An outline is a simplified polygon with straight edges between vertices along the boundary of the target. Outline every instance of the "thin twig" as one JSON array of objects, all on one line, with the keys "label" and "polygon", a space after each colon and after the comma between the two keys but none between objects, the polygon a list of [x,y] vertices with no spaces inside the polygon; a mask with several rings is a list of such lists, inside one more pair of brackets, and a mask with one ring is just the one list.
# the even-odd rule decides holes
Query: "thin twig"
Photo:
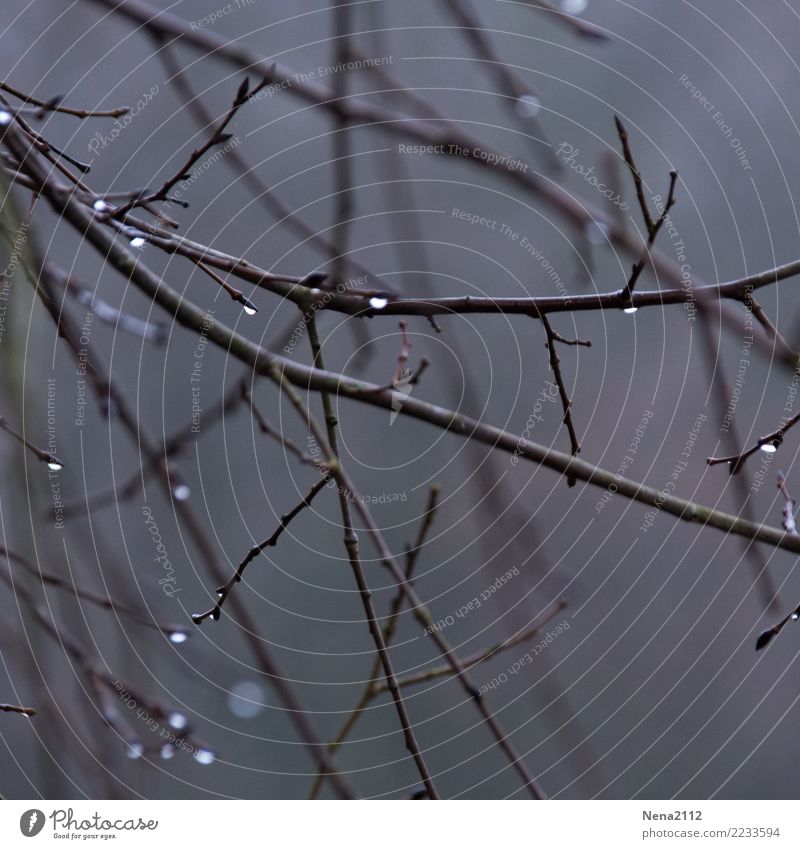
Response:
[{"label": "thin twig", "polygon": [[783,526],[785,531],[789,534],[797,535],[798,531],[796,526],[795,513],[795,502],[793,498],[790,494],[786,485],[785,477],[783,473],[779,471],[777,485],[779,490],[785,499],[785,503],[783,511]]},{"label": "thin twig", "polygon": [[257,313],[257,308],[252,301],[239,290],[232,286],[210,267],[202,262],[198,261],[197,266],[216,282],[234,301],[241,303],[244,310],[250,315]]},{"label": "thin twig", "polygon": [[9,425],[4,417],[0,416],[0,429],[20,443],[39,460],[47,464],[49,468],[56,471],[63,468],[63,463],[53,454],[34,445]]},{"label": "thin twig", "polygon": [[[356,704],[333,739],[328,745],[329,750],[333,755],[345,741],[363,713],[376,696],[378,687],[383,693],[387,685],[378,683],[381,666],[380,658],[376,656],[365,686]],[[406,553],[405,576],[411,582],[416,563],[434,519],[440,491],[438,484],[431,487],[425,514],[419,529],[415,544]],[[384,640],[388,648],[394,635],[405,598],[402,590],[398,590],[394,597],[383,630]],[[318,771],[309,794],[309,799],[317,798],[324,782],[322,774]]]},{"label": "thin twig", "polygon": [[[353,527],[347,493],[340,486],[338,490],[344,536],[344,543],[362,602],[369,627],[399,719],[407,748],[414,761],[430,799],[435,799],[439,797],[416,737],[397,679],[382,629],[379,624],[373,601],[360,558],[358,538]],[[317,441],[321,451],[325,454],[331,475],[339,481],[342,467],[337,444],[337,421],[330,397],[326,392],[321,394],[327,434],[327,440],[308,409],[292,388],[288,396],[303,417]],[[324,369],[321,346],[314,316],[308,323],[309,338],[316,367]],[[283,380],[278,380],[280,388],[287,393]]]},{"label": "thin twig", "polygon": [[[378,551],[381,561],[389,570],[398,587],[402,587],[416,618],[429,632],[470,698],[474,700],[495,740],[521,778],[532,796],[538,799],[544,798],[544,793],[536,780],[529,771],[495,716],[484,695],[472,682],[463,664],[445,637],[435,629],[432,617],[393,556],[371,515],[349,477],[340,464],[333,459],[326,465],[339,484],[340,492],[354,503]],[[270,374],[310,429],[321,446],[325,444],[324,437],[295,389],[285,378],[282,372],[273,366]],[[399,689],[393,690],[393,694],[397,700]]]},{"label": "thin twig", "polygon": [[314,465],[314,459],[308,454],[298,447],[293,441],[283,434],[266,419],[256,406],[251,394],[244,383],[242,389],[242,395],[250,410],[253,418],[262,433],[275,441],[295,457],[302,463],[308,465]]},{"label": "thin twig", "polygon": [[[498,654],[527,641],[538,633],[546,624],[567,607],[567,603],[563,600],[553,604],[536,622],[518,633],[488,648],[475,653],[463,659],[464,667],[469,669],[489,660]],[[424,670],[419,673],[400,679],[401,687],[416,685],[440,678],[453,675],[453,669],[446,664]],[[384,690],[383,684],[375,690],[375,696],[380,695]]]},{"label": "thin twig", "polygon": [[[34,249],[35,240],[30,238],[27,246],[34,254],[34,259],[30,266],[39,269],[38,277],[30,271],[29,264],[24,265],[36,292],[57,326],[59,335],[66,341],[73,359],[84,366],[89,383],[99,402],[104,405],[113,404],[119,420],[139,449],[150,455],[154,453],[155,447],[130,408],[126,398],[102,371],[99,364],[90,352],[84,357],[81,345],[79,330],[67,315],[61,311],[55,297],[54,285],[48,275],[48,266]],[[340,798],[351,799],[355,796],[349,782],[328,755],[309,720],[307,714],[287,679],[283,676],[268,646],[259,633],[259,627],[242,604],[234,597],[231,604],[259,670],[274,688],[291,721],[307,749],[311,758],[329,777]],[[216,581],[222,583],[226,577],[213,552],[213,547],[204,526],[196,516],[187,500],[175,500],[174,504],[179,518],[186,528]],[[167,464],[161,463],[160,468],[160,481],[168,496],[172,497],[173,482]]]},{"label": "thin twig", "polygon": [[632,272],[622,293],[621,298],[624,305],[630,304],[634,288],[642,272],[650,260],[652,248],[660,230],[667,219],[670,211],[676,201],[675,192],[678,175],[676,171],[670,171],[670,182],[667,200],[660,215],[650,230],[646,245],[639,260],[633,267]]},{"label": "thin twig", "polygon": [[0,89],[6,92],[28,104],[35,106],[43,112],[56,112],[70,115],[80,118],[106,117],[113,118],[122,117],[130,111],[130,107],[121,107],[109,110],[84,110],[61,105],[62,96],[57,96],[45,101],[23,92],[13,87],[5,81],[0,81]]},{"label": "thin twig", "polygon": [[708,465],[728,464],[730,475],[738,474],[747,459],[760,450],[770,453],[774,453],[781,447],[786,432],[800,421],[800,413],[797,413],[781,425],[774,431],[758,439],[754,446],[738,454],[721,457],[709,457],[706,461]]},{"label": "thin twig", "polygon": [[196,625],[200,625],[207,619],[217,621],[228,597],[236,585],[242,581],[244,573],[248,565],[260,555],[266,548],[275,546],[282,534],[294,518],[305,509],[309,507],[318,493],[327,485],[328,479],[323,477],[313,485],[309,492],[293,509],[282,515],[278,526],[269,538],[251,548],[237,567],[231,578],[222,586],[216,590],[217,600],[214,606],[205,612],[192,614],[192,619]]},{"label": "thin twig", "polygon": [[[196,419],[191,419],[167,437],[154,453],[144,458],[135,471],[127,478],[117,485],[94,492],[72,502],[65,502],[62,508],[64,517],[68,518],[80,512],[90,512],[116,505],[131,498],[142,490],[145,480],[158,472],[163,463],[179,455],[192,443],[200,438],[201,432]],[[245,379],[243,378],[234,384],[216,404],[203,413],[202,423],[204,431],[211,425],[221,420],[241,403],[245,402],[249,404]]]},{"label": "thin twig", "polygon": [[[571,413],[572,402],[566,389],[564,381],[559,358],[556,347],[556,342],[561,341],[563,337],[554,333],[547,316],[543,315],[541,320],[546,333],[546,343],[549,353],[549,361],[558,389],[563,411],[563,422],[567,428],[569,434],[571,446],[571,455],[576,456],[581,450]],[[576,478],[568,473],[567,478],[568,486],[573,487],[576,482]],[[574,344],[587,344],[576,339]]]},{"label": "thin twig", "polygon": [[142,197],[134,199],[110,213],[119,220],[136,207],[161,201],[174,203],[187,208],[188,203],[170,194],[173,188],[182,180],[186,179],[195,165],[212,148],[226,144],[233,136],[225,131],[237,113],[247,102],[267,85],[267,80],[262,80],[251,92],[249,80],[246,76],[240,85],[230,107],[206,141],[192,151],[181,168],[164,182],[160,188]]},{"label": "thin twig", "polygon": [[109,597],[76,586],[75,584],[35,566],[22,556],[0,544],[0,554],[10,563],[16,563],[20,565],[37,580],[44,585],[54,586],[67,592],[77,598],[88,602],[100,608],[108,610],[125,617],[137,623],[157,630],[175,642],[183,642],[184,638],[188,638],[190,631],[183,626],[167,625],[160,624],[145,613],[114,601]]},{"label": "thin twig", "polygon": [[633,178],[638,202],[648,235],[650,235],[655,225],[650,212],[648,203],[645,196],[643,180],[636,164],[630,144],[628,133],[621,119],[615,115],[615,124],[623,150],[623,156]]},{"label": "thin twig", "polygon": [[[795,502],[788,490],[783,472],[779,472],[777,482],[778,489],[784,497],[785,501],[783,512],[783,526],[787,533],[793,535],[798,535],[795,517]],[[797,621],[800,617],[800,604],[791,613],[772,627],[761,633],[756,642],[756,651],[763,649],[778,635],[789,621]]]},{"label": "thin twig", "polygon": [[[566,472],[602,488],[613,484],[618,495],[657,507],[685,521],[697,522],[800,553],[800,542],[774,529],[691,502],[615,475],[594,465],[537,444],[450,410],[410,397],[403,399],[401,414],[422,420],[561,472]],[[19,161],[24,162],[26,171],[54,209],[76,228],[127,278],[182,324],[197,332],[207,323],[205,311],[184,298],[112,236],[71,193],[53,184],[51,175],[29,154],[28,149],[9,125],[3,137],[3,143],[20,154]],[[208,339],[261,374],[272,375],[276,368],[291,382],[314,390],[334,393],[389,410],[396,401],[392,391],[377,392],[374,384],[306,366],[269,351],[215,321],[208,331]],[[760,286],[774,281],[780,268],[752,277]],[[783,267],[784,276],[797,273],[799,268]],[[619,305],[618,293],[610,296],[615,308]],[[724,286],[712,287],[717,296]],[[686,301],[686,292],[681,289],[681,302]],[[659,291],[655,296],[660,299],[664,293]],[[634,299],[642,297],[642,293],[635,293]]]}]

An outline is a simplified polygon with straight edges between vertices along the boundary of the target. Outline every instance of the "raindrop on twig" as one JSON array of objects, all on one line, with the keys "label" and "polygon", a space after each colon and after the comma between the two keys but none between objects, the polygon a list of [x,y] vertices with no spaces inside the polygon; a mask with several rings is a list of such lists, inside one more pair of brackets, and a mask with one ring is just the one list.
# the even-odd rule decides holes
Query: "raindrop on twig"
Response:
[{"label": "raindrop on twig", "polygon": [[208,749],[202,748],[194,752],[193,757],[199,763],[203,765],[208,765],[213,763],[216,758],[215,753]]},{"label": "raindrop on twig", "polygon": [[186,716],[176,711],[169,714],[168,719],[168,723],[176,730],[180,731],[185,729],[188,724],[188,720]]},{"label": "raindrop on twig", "polygon": [[139,759],[143,755],[144,751],[144,747],[142,743],[137,742],[135,743],[129,743],[126,750],[126,756],[131,759]]},{"label": "raindrop on twig", "polygon": [[189,487],[185,484],[180,483],[174,486],[172,492],[174,498],[179,501],[186,501],[190,497],[191,491]]}]

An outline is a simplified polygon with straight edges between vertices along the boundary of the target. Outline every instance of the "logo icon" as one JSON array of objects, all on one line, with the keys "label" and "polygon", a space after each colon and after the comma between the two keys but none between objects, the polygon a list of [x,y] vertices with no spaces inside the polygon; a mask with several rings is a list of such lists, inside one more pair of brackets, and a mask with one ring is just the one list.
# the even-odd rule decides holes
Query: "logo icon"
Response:
[{"label": "logo icon", "polygon": [[30,809],[22,814],[20,818],[20,830],[23,835],[29,837],[33,837],[39,834],[45,825],[45,815],[41,810],[35,809]]},{"label": "logo icon", "polygon": [[390,423],[391,428],[404,405],[404,400],[412,393],[414,382],[414,376],[410,370],[406,369],[402,369],[392,382],[392,387],[397,394],[393,396],[391,404]]}]

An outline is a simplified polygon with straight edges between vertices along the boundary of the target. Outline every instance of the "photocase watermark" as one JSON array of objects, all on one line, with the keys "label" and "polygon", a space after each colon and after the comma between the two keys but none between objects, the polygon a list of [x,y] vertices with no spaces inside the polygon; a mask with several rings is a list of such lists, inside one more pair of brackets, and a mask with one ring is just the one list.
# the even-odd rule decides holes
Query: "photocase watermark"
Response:
[{"label": "photocase watermark", "polygon": [[169,725],[165,725],[160,719],[152,715],[148,709],[140,704],[118,679],[114,682],[114,686],[123,704],[131,711],[135,711],[136,715],[151,732],[158,735],[162,748],[162,754],[165,746],[170,753],[167,757],[172,757],[176,750],[182,750],[195,757],[200,753],[208,750],[193,744],[186,739],[185,734],[181,733],[187,724],[187,718],[182,714],[175,712],[168,719]]},{"label": "photocase watermark", "polygon": [[45,813],[38,809],[29,809],[22,814],[20,818],[20,831],[24,836],[31,837],[38,835],[44,827],[46,820]]},{"label": "photocase watermark", "polygon": [[190,374],[191,412],[191,433],[200,433],[200,428],[202,409],[200,397],[200,385],[202,374],[204,354],[208,343],[208,332],[213,325],[214,310],[208,309],[202,319],[200,336],[193,353],[193,368]]},{"label": "photocase watermark", "polygon": [[437,621],[436,623],[432,623],[423,630],[423,635],[429,635],[435,631],[440,632],[455,623],[456,619],[463,619],[470,613],[478,609],[487,601],[492,598],[494,594],[516,576],[520,574],[518,567],[513,567],[499,577],[488,587],[470,601],[459,608],[455,613]]},{"label": "photocase watermark", "polygon": [[752,299],[753,285],[746,286],[743,302],[745,306],[745,312],[744,333],[735,382],[731,392],[731,396],[724,414],[720,430],[727,433],[732,425],[750,364],[750,349],[754,342],[754,326],[752,308]]},{"label": "photocase watermark", "polygon": [[[624,477],[627,471],[636,459],[636,455],[648,425],[654,414],[652,411],[646,410],[643,415],[638,425],[634,430],[634,435],[618,468],[616,474],[617,479]],[[595,506],[595,512],[599,514],[617,491],[617,484],[611,483]]]},{"label": "photocase watermark", "polygon": [[513,173],[527,174],[529,165],[507,154],[496,153],[479,147],[472,147],[464,146],[454,143],[447,143],[423,145],[413,145],[398,143],[398,154],[419,156],[434,155],[444,155],[476,159],[489,165],[505,169]]},{"label": "photocase watermark", "polygon": [[[783,428],[794,415],[795,403],[800,385],[800,370],[795,369],[788,387],[786,399],[782,413],[779,428]],[[767,479],[774,480],[772,476],[768,476],[769,469],[775,456],[775,452],[760,451],[761,463],[760,468],[754,475],[750,491],[754,493],[759,491],[761,487]]]},{"label": "photocase watermark", "polygon": [[688,437],[680,456],[673,469],[668,481],[660,492],[654,508],[645,513],[644,521],[639,530],[645,533],[652,527],[667,497],[675,491],[678,480],[687,467],[701,429],[708,417],[704,414],[698,413],[692,426],[688,433]]},{"label": "photocase watermark", "polygon": [[76,407],[75,426],[80,427],[85,426],[86,416],[86,410],[88,403],[87,377],[88,361],[88,350],[94,317],[91,312],[87,312],[80,330],[78,357],[78,361],[76,369]]},{"label": "photocase watermark", "polygon": [[556,154],[563,164],[567,165],[593,187],[610,202],[621,210],[626,211],[630,209],[630,205],[622,198],[620,194],[600,181],[594,173],[595,166],[587,167],[579,163],[580,149],[564,141],[557,149]]},{"label": "photocase watermark", "polygon": [[[58,456],[56,434],[56,378],[48,378],[47,383],[47,452],[54,457]],[[63,502],[61,497],[60,480],[60,468],[49,464],[48,479],[50,485],[52,506],[54,517],[54,527],[60,530],[64,528],[64,519]]]},{"label": "photocase watermark", "polygon": [[759,452],[761,459],[760,467],[753,475],[753,481],[750,487],[750,493],[757,493],[767,480],[774,481],[774,477],[770,473],[770,468],[776,454],[762,451]]},{"label": "photocase watermark", "polygon": [[752,170],[747,151],[743,146],[741,140],[735,134],[733,127],[725,121],[723,113],[715,108],[714,104],[709,100],[703,92],[686,74],[681,74],[679,81],[691,94],[691,98],[699,103],[706,112],[710,115],[724,137],[729,140],[730,146],[733,150],[743,170]]},{"label": "photocase watermark", "polygon": [[271,98],[277,93],[289,89],[298,84],[303,84],[314,80],[321,79],[343,72],[355,71],[394,64],[394,57],[390,55],[371,57],[363,57],[345,62],[339,62],[332,65],[323,65],[309,71],[297,72],[292,76],[267,86],[250,97],[250,101],[257,101],[263,98]]},{"label": "photocase watermark", "polygon": [[525,427],[519,437],[514,451],[510,460],[512,466],[516,466],[519,462],[519,458],[523,452],[523,444],[530,439],[537,424],[543,422],[544,418],[541,414],[544,410],[545,404],[550,403],[555,403],[559,396],[557,385],[546,380],[545,388],[541,391],[534,404],[533,409],[526,422]]},{"label": "photocase watermark", "polygon": [[94,156],[98,156],[100,151],[109,147],[120,135],[144,110],[159,92],[159,85],[155,82],[150,90],[144,93],[127,113],[119,118],[114,119],[112,127],[106,132],[96,131],[87,146]]},{"label": "photocase watermark", "polygon": [[526,236],[521,234],[508,224],[471,211],[454,208],[452,212],[452,218],[497,232],[522,249],[530,256],[537,261],[553,283],[556,289],[566,305],[571,304],[571,298],[561,277],[542,251]]},{"label": "photocase watermark", "polygon": [[[223,145],[219,146],[201,162],[195,166],[189,175],[181,178],[170,191],[170,198],[176,201],[181,201],[186,191],[190,188],[192,184],[216,163],[241,144],[241,140],[237,136],[227,140]],[[144,233],[133,230],[134,236],[129,243],[129,247],[142,252],[148,243],[148,239]]]},{"label": "photocase watermark", "polygon": [[142,505],[142,514],[156,550],[155,562],[160,564],[164,572],[164,576],[158,580],[162,590],[170,598],[180,591],[173,566],[169,558],[158,527],[151,510],[148,506]]},{"label": "photocase watermark", "polygon": [[23,249],[27,245],[29,225],[24,221],[19,224],[12,247],[8,262],[0,277],[0,343],[5,332],[8,306],[11,290],[11,286]]},{"label": "photocase watermark", "polygon": [[289,354],[293,353],[297,345],[302,339],[309,322],[319,310],[324,309],[337,294],[344,294],[351,289],[363,286],[367,280],[367,276],[363,275],[356,278],[351,278],[340,283],[334,288],[322,290],[317,290],[319,296],[310,307],[306,310],[284,346],[283,351]]},{"label": "photocase watermark", "polygon": [[543,651],[553,644],[558,637],[569,629],[570,625],[567,620],[563,620],[553,628],[527,652],[513,663],[509,665],[505,671],[500,673],[485,684],[478,691],[483,695],[505,684],[525,667],[533,662],[535,657],[541,655]]},{"label": "photocase watermark", "polygon": [[[695,321],[697,312],[694,293],[694,285],[692,276],[691,265],[688,263],[685,244],[670,215],[668,213],[664,220],[664,228],[670,237],[676,261],[680,265],[681,285],[688,298],[683,304],[689,322]],[[656,194],[652,199],[659,216],[664,214],[665,202],[660,194]]]},{"label": "photocase watermark", "polygon": [[[345,496],[351,502],[374,504],[388,504],[408,501],[406,491],[385,492],[378,494],[369,494],[359,493],[355,495],[350,491],[338,484],[335,478],[331,476],[327,484],[328,488],[335,488],[338,493]],[[321,448],[313,434],[308,434],[306,442],[309,456],[317,463],[323,463],[325,459],[322,454]],[[325,469],[319,468],[320,473],[324,475],[329,474]]]},{"label": "photocase watermark", "polygon": [[255,4],[257,0],[234,0],[224,6],[200,18],[190,22],[190,28],[194,31],[201,29],[207,26],[213,26],[219,20],[234,12],[239,11]]},{"label": "photocase watermark", "polygon": [[219,146],[201,162],[195,166],[188,176],[180,180],[170,192],[170,196],[178,200],[182,199],[183,195],[193,183],[214,165],[241,144],[241,140],[238,136],[234,136],[226,141],[223,145]]},{"label": "photocase watermark", "polygon": [[53,837],[74,840],[100,839],[106,840],[118,837],[114,832],[153,831],[159,827],[159,820],[145,820],[140,817],[135,818],[108,820],[96,811],[90,817],[76,818],[74,808],[55,809],[47,816],[40,809],[29,809],[20,816],[20,832],[27,837],[35,837],[43,830],[49,818],[51,822]]}]

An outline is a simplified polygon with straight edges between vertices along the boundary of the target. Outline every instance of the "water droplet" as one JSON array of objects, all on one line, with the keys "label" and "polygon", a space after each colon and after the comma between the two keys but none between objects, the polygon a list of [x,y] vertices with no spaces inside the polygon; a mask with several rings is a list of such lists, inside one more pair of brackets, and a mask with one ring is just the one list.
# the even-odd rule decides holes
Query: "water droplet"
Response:
[{"label": "water droplet", "polygon": [[48,468],[52,471],[58,471],[63,469],[63,465],[58,459],[54,457],[50,457],[47,461]]},{"label": "water droplet", "polygon": [[185,484],[178,484],[173,488],[172,492],[175,499],[179,501],[183,501],[187,500],[190,496],[191,492],[189,487]]},{"label": "water droplet", "polygon": [[11,113],[10,113],[5,110],[0,110],[0,125],[7,125],[11,123],[12,117]]},{"label": "water droplet", "polygon": [[128,744],[126,752],[126,756],[131,759],[138,759],[143,755],[144,751],[144,747],[142,743],[137,742]]},{"label": "water droplet", "polygon": [[632,314],[638,311],[638,307],[632,306],[631,306],[624,308],[623,311],[626,314]]},{"label": "water droplet", "polygon": [[109,211],[111,207],[108,203],[101,199],[96,199],[93,204],[93,209],[97,212],[105,212]]},{"label": "water droplet", "polygon": [[146,240],[142,237],[137,236],[130,240],[130,246],[134,248],[141,248],[146,244]]},{"label": "water droplet", "polygon": [[190,632],[182,629],[172,631],[169,635],[169,640],[174,644],[180,644],[184,643],[188,640],[190,636]]},{"label": "water droplet", "polygon": [[256,307],[250,303],[243,303],[243,309],[246,314],[250,316],[255,315],[258,311]]},{"label": "water droplet", "polygon": [[800,617],[800,613],[796,612],[794,612],[790,615],[791,620],[795,621],[799,619]]},{"label": "water droplet", "polygon": [[307,287],[312,287],[316,288],[317,292],[319,291],[318,286],[326,281],[329,275],[325,273],[313,272],[304,277],[300,282],[303,285]]},{"label": "water droplet", "polygon": [[773,454],[777,452],[777,445],[772,442],[767,443],[763,443],[760,447],[762,451],[769,454]]},{"label": "water droplet", "polygon": [[228,708],[236,716],[243,719],[251,719],[262,713],[265,709],[264,699],[265,695],[263,688],[255,681],[243,680],[233,685],[228,696]]},{"label": "water droplet", "polygon": [[199,763],[203,765],[208,765],[213,763],[216,758],[215,753],[208,749],[201,748],[194,752],[193,757]]},{"label": "water droplet", "polygon": [[524,118],[534,118],[541,110],[541,100],[537,97],[533,95],[526,95],[518,99],[516,107],[519,115]]},{"label": "water droplet", "polygon": [[591,221],[585,226],[585,234],[588,241],[594,245],[598,245],[606,243],[611,229],[605,224],[601,222]]},{"label": "water droplet", "polygon": [[588,8],[588,0],[562,0],[561,7],[564,12],[575,15],[583,13]]},{"label": "water droplet", "polygon": [[165,760],[169,760],[175,756],[176,752],[175,746],[170,743],[166,743],[161,746],[160,753],[161,758]]},{"label": "water droplet", "polygon": [[187,727],[188,723],[186,716],[176,711],[169,714],[168,719],[168,723],[176,730],[183,730]]},{"label": "water droplet", "polygon": [[388,299],[376,297],[372,297],[369,301],[369,305],[374,309],[378,310],[382,309],[386,307],[388,303]]}]

